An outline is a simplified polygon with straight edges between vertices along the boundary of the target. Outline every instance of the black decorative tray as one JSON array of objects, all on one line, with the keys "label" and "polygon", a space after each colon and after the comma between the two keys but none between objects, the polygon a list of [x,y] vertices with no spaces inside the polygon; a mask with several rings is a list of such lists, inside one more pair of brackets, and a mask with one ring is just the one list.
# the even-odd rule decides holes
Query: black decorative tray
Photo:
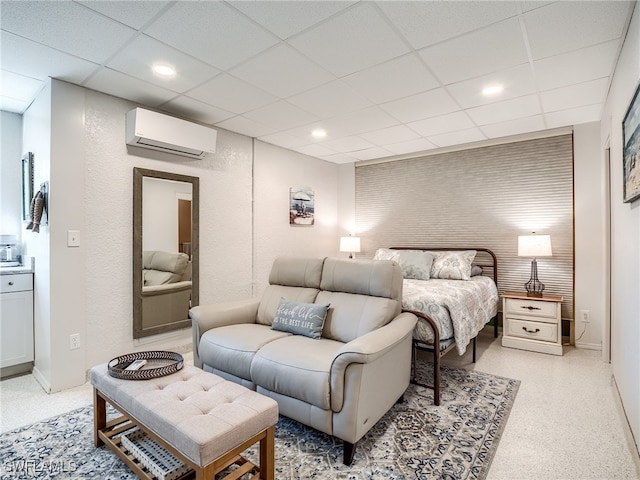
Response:
[{"label": "black decorative tray", "polygon": [[[182,355],[178,353],[166,351],[143,351],[122,355],[111,360],[108,364],[108,370],[110,375],[116,378],[130,380],[144,380],[161,377],[175,373],[182,369],[184,364]],[[133,361],[143,359],[148,362],[139,370],[125,370]]]}]

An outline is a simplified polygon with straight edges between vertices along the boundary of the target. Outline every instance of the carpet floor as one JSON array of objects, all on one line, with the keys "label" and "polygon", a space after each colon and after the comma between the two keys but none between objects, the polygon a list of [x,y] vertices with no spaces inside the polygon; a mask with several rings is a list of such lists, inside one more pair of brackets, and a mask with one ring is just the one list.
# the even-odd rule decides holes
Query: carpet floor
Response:
[{"label": "carpet floor", "polygon": [[[433,391],[410,384],[403,401],[396,404],[358,443],[352,466],[342,465],[342,441],[281,416],[276,428],[276,476],[277,480],[296,479],[339,479],[362,480],[369,479],[485,479],[518,390],[519,381],[464,369],[442,367],[441,406],[433,406]],[[87,406],[50,419],[0,435],[0,479],[83,479],[128,480],[137,478],[114,453],[104,447],[93,447],[93,407]],[[419,362],[418,373],[420,382],[430,382],[432,372],[430,364]],[[257,461],[257,449],[249,449],[245,456]]]}]

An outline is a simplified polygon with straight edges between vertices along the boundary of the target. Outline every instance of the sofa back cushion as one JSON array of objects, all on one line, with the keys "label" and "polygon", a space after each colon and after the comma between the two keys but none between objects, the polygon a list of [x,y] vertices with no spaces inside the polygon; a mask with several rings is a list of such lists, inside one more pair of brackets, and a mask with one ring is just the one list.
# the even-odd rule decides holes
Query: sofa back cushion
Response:
[{"label": "sofa back cushion", "polygon": [[323,331],[323,337],[343,342],[348,342],[387,324],[402,311],[402,275],[400,267],[397,263],[389,260],[349,260],[328,258],[324,264],[320,291],[315,299],[316,303],[331,303]]},{"label": "sofa back cushion", "polygon": [[265,290],[262,296],[258,310],[257,323],[268,325],[272,325],[275,314],[280,304],[281,298],[291,301],[305,303],[314,303],[319,290],[323,265],[326,258],[313,258],[279,257],[274,261],[269,278],[269,285]]},{"label": "sofa back cushion", "polygon": [[190,271],[189,258],[187,254],[183,253],[175,253],[160,251],[143,251],[143,285],[148,286],[159,285],[178,282],[184,279],[185,272]]}]

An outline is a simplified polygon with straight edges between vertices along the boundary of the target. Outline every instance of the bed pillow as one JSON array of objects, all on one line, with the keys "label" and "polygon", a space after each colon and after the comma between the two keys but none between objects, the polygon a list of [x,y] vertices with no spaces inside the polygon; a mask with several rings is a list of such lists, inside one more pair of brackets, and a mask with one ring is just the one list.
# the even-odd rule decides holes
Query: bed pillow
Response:
[{"label": "bed pillow", "polygon": [[437,252],[431,270],[431,278],[457,280],[469,280],[471,276],[471,266],[476,254],[476,250],[469,250],[467,251],[449,251]]},{"label": "bed pillow", "polygon": [[305,336],[316,339],[320,338],[322,333],[323,328],[329,306],[329,304],[314,304],[288,301],[282,297],[279,306],[275,314],[272,325],[272,329]]},{"label": "bed pillow", "polygon": [[376,250],[373,259],[376,260],[393,260],[398,262],[399,252],[400,251],[387,248],[380,248]]},{"label": "bed pillow", "polygon": [[471,270],[471,277],[476,276],[482,275],[483,273],[483,267],[481,266],[476,265],[472,265]]},{"label": "bed pillow", "polygon": [[398,253],[398,262],[402,270],[403,278],[408,279],[425,280],[429,280],[432,266],[434,259],[434,255],[428,252],[416,250],[403,250]]}]

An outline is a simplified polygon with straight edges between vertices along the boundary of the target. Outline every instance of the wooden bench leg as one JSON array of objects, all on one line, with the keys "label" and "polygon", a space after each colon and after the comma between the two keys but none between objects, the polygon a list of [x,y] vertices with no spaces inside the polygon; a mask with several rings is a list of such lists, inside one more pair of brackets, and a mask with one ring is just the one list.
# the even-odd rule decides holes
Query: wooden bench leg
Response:
[{"label": "wooden bench leg", "polygon": [[106,427],[106,403],[105,399],[101,396],[99,391],[95,388],[93,389],[94,397],[94,443],[95,447],[101,447],[104,443],[100,438],[98,432]]},{"label": "wooden bench leg", "polygon": [[267,480],[275,480],[275,426],[272,426],[267,429],[265,437],[260,440],[260,479]]}]

